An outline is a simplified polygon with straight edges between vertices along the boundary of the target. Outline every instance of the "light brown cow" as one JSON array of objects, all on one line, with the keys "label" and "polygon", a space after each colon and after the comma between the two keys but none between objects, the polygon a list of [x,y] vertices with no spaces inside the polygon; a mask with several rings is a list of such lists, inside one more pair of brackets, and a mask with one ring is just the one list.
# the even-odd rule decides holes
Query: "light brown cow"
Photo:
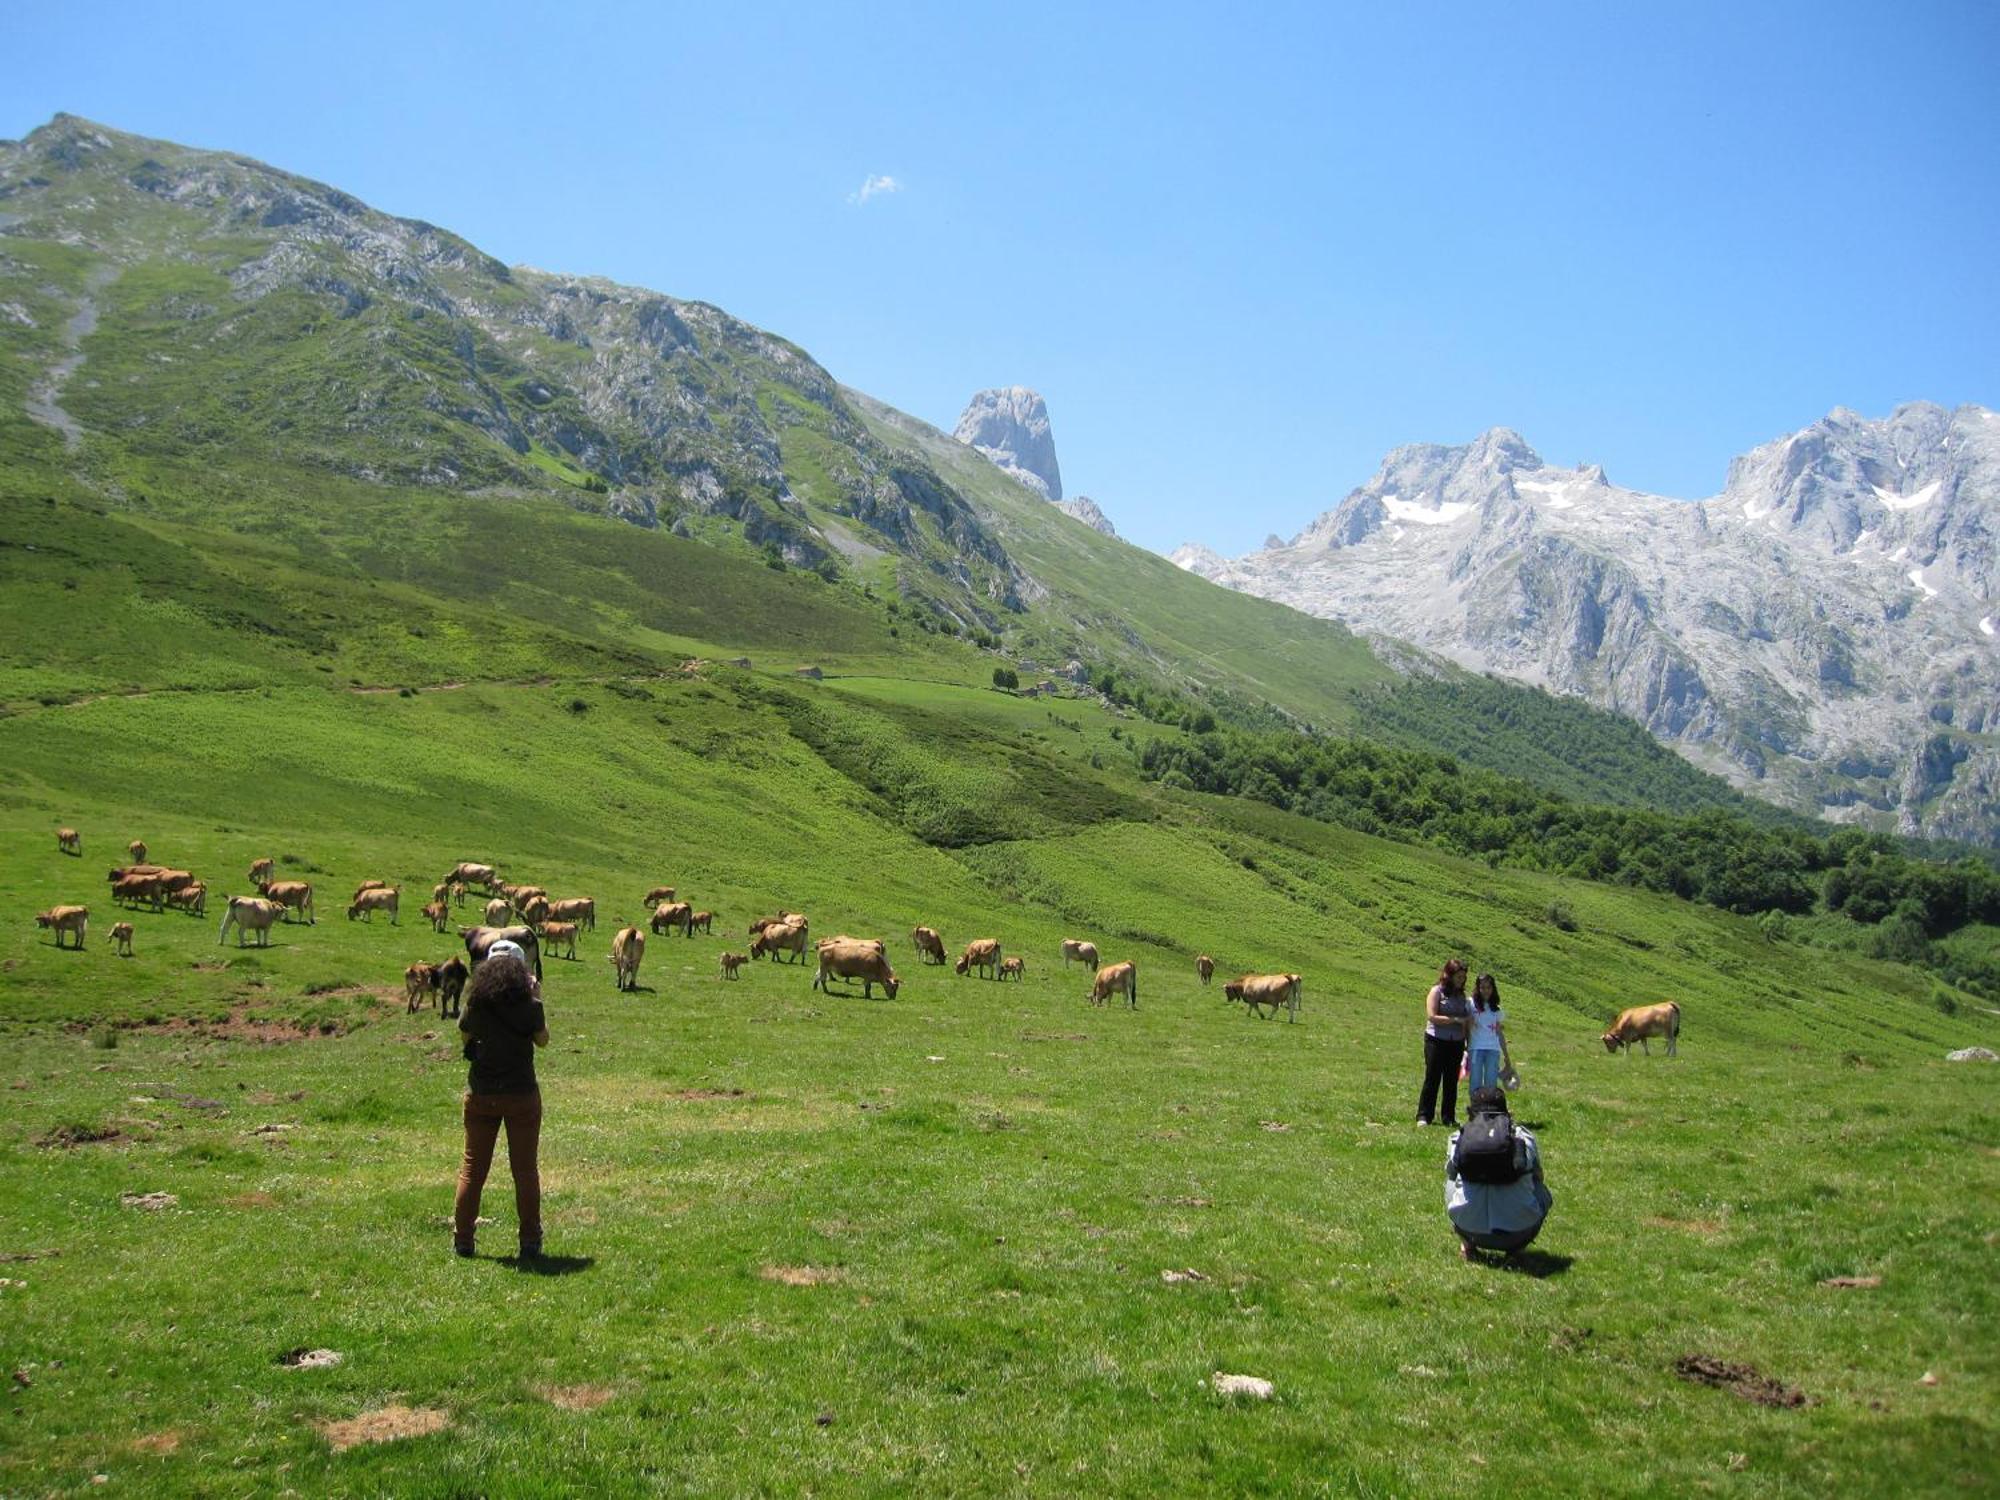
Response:
[{"label": "light brown cow", "polygon": [[454,1017],[460,1014],[462,992],[469,973],[466,960],[455,955],[446,962],[438,967],[440,1003],[439,1014],[445,1017]]},{"label": "light brown cow", "polygon": [[388,881],[372,878],[362,880],[357,886],[354,894],[356,898],[368,891],[388,888]]},{"label": "light brown cow", "polygon": [[124,875],[113,882],[111,895],[115,903],[130,905],[146,901],[157,911],[163,906],[165,895],[157,874]]},{"label": "light brown cow", "polygon": [[998,979],[1002,981],[1012,978],[1018,982],[1024,978],[1025,964],[1024,958],[1017,956],[1004,959],[998,968]]},{"label": "light brown cow", "polygon": [[449,885],[451,904],[457,908],[464,908],[468,898],[468,889],[465,883],[453,880]]},{"label": "light brown cow", "polygon": [[595,930],[595,904],[594,899],[585,897],[549,902],[548,918],[578,923],[585,930]]},{"label": "light brown cow", "polygon": [[729,952],[725,952],[720,955],[721,977],[728,980],[738,979],[738,971],[748,960],[748,955]]},{"label": "light brown cow", "polygon": [[80,833],[76,829],[69,827],[60,827],[57,832],[59,854],[63,853],[82,856]]},{"label": "light brown cow", "polygon": [[[1224,985],[1226,1001],[1240,1001],[1246,1005],[1246,1013],[1255,1013],[1261,1018],[1273,1018],[1281,1010],[1290,1010],[1289,1020],[1295,1023],[1299,1011],[1302,991],[1302,980],[1299,974],[1279,974],[1275,975],[1245,975]],[[1265,1017],[1262,1007],[1269,1005],[1271,1017]]]},{"label": "light brown cow", "polygon": [[782,912],[777,915],[753,920],[746,931],[749,936],[754,937],[768,926],[781,925],[796,925],[809,928],[808,918],[804,914],[795,912]]},{"label": "light brown cow", "polygon": [[1096,973],[1089,999],[1095,1005],[1103,1006],[1112,995],[1124,994],[1130,1008],[1136,1008],[1136,965],[1127,961],[1100,968]]},{"label": "light brown cow", "polygon": [[127,957],[133,956],[133,947],[134,929],[131,923],[121,920],[110,928],[110,935],[118,956]]},{"label": "light brown cow", "polygon": [[1647,1006],[1631,1008],[1621,1012],[1613,1026],[1601,1038],[1608,1052],[1616,1053],[1620,1047],[1628,1048],[1636,1040],[1649,1055],[1648,1037],[1663,1037],[1667,1043],[1667,1056],[1676,1056],[1681,1017],[1680,1007],[1674,1001]]},{"label": "light brown cow", "polygon": [[1197,956],[1195,963],[1196,971],[1201,984],[1205,987],[1211,983],[1215,967],[1214,959],[1209,955],[1205,953]]},{"label": "light brown cow", "polygon": [[491,889],[497,880],[496,870],[491,865],[469,862],[461,862],[445,877],[447,881]]},{"label": "light brown cow", "polygon": [[121,879],[133,876],[144,876],[165,874],[168,867],[151,864],[133,864],[123,867],[113,867],[107,873],[107,881],[114,884]]},{"label": "light brown cow", "polygon": [[156,867],[155,876],[159,883],[163,895],[179,890],[196,883],[196,878],[191,871]]},{"label": "light brown cow", "polygon": [[955,972],[961,976],[967,975],[971,969],[978,968],[986,972],[986,977],[993,977],[1002,958],[1001,943],[999,939],[977,939],[968,944],[954,966]]},{"label": "light brown cow", "polygon": [[228,897],[225,912],[218,931],[218,945],[222,945],[231,924],[238,926],[239,947],[244,946],[245,934],[254,933],[258,936],[257,946],[269,947],[269,929],[282,918],[286,908],[275,901],[259,897]]},{"label": "light brown cow", "polygon": [[552,914],[552,904],[543,893],[531,893],[514,902],[514,911],[518,920],[529,925],[539,927],[548,921]]},{"label": "light brown cow", "polygon": [[147,846],[143,840],[135,839],[128,844],[128,854],[133,863],[142,863],[146,861],[148,851]]},{"label": "light brown cow", "polygon": [[511,905],[505,900],[497,897],[488,901],[484,909],[485,925],[494,927],[508,925],[513,914]]},{"label": "light brown cow", "polygon": [[435,900],[422,907],[422,914],[431,924],[435,932],[442,934],[449,924],[450,914],[448,906],[444,902]]},{"label": "light brown cow", "polygon": [[919,956],[920,963],[931,963],[941,966],[949,962],[940,933],[927,926],[919,926],[912,929],[911,940]]},{"label": "light brown cow", "polygon": [[440,882],[435,885],[431,894],[431,901],[438,903],[445,903],[449,901],[451,892],[451,886],[449,882]]},{"label": "light brown cow", "polygon": [[818,969],[811,987],[824,991],[832,978],[863,981],[864,998],[872,998],[873,985],[881,982],[889,999],[895,999],[900,983],[887,960],[884,945],[878,940],[859,940],[843,936],[821,941],[817,946]]},{"label": "light brown cow", "polygon": [[566,947],[568,959],[576,959],[575,946],[579,926],[573,922],[545,922],[541,928],[541,938],[545,947],[552,953],[560,946]]},{"label": "light brown cow", "polygon": [[59,949],[66,946],[63,940],[65,934],[72,934],[75,939],[74,947],[79,951],[83,948],[87,931],[88,907],[79,905],[59,905],[36,914],[35,920],[38,928],[52,929],[55,945]]},{"label": "light brown cow", "polygon": [[662,902],[670,902],[676,899],[676,888],[672,886],[658,885],[649,890],[643,899],[646,906],[651,907],[656,906]]},{"label": "light brown cow", "polygon": [[197,918],[205,916],[206,887],[204,882],[197,881],[165,894],[167,904],[186,911]]},{"label": "light brown cow", "polygon": [[311,882],[297,881],[265,882],[260,888],[263,898],[276,903],[288,912],[295,911],[310,923],[317,924]]},{"label": "light brown cow", "polygon": [[768,953],[774,955],[783,952],[794,954],[793,962],[803,963],[808,937],[808,928],[801,924],[772,924],[764,927],[752,942],[749,956],[756,958]]},{"label": "light brown cow", "polygon": [[407,965],[404,976],[406,988],[406,1013],[414,1013],[428,996],[435,1004],[440,984],[439,967],[435,964],[421,961]]},{"label": "light brown cow", "polygon": [[621,991],[636,989],[638,973],[646,942],[645,934],[637,927],[627,926],[618,931],[614,937],[610,960],[614,967],[616,986]]},{"label": "light brown cow", "polygon": [[711,911],[697,911],[692,914],[689,921],[688,936],[692,936],[695,931],[712,935],[712,929],[716,914]]},{"label": "light brown cow", "polygon": [[651,931],[656,935],[668,930],[678,929],[688,936],[692,917],[692,908],[688,902],[662,902],[657,906],[650,920]]},{"label": "light brown cow", "polygon": [[246,876],[252,885],[259,885],[275,878],[275,860],[270,857],[262,857],[253,861]]},{"label": "light brown cow", "polygon": [[372,916],[377,910],[387,912],[393,925],[399,925],[400,887],[384,887],[358,892],[346,913],[351,921],[359,916],[372,922]]},{"label": "light brown cow", "polygon": [[532,885],[503,886],[500,893],[508,899],[521,919],[532,923],[533,919],[527,916],[527,910],[538,902],[545,906],[549,903],[546,888]]},{"label": "light brown cow", "polygon": [[1061,948],[1065,969],[1073,959],[1082,962],[1088,967],[1094,970],[1099,964],[1099,953],[1095,944],[1086,940],[1064,939]]}]

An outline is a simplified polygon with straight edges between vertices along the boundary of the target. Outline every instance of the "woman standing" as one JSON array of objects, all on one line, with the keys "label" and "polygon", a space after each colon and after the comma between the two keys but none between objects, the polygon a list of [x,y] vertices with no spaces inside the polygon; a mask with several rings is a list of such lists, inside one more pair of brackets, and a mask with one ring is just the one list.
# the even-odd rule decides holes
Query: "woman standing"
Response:
[{"label": "woman standing", "polygon": [[1468,1093],[1499,1088],[1503,1065],[1511,1071],[1512,1066],[1504,1030],[1504,1018],[1495,980],[1491,974],[1481,974],[1473,985],[1472,1010],[1469,1018]]},{"label": "woman standing", "polygon": [[463,1109],[465,1151],[457,1188],[454,1219],[454,1244],[457,1255],[472,1257],[481,1196],[500,1130],[505,1128],[516,1199],[521,1258],[539,1257],[542,1241],[538,1163],[538,1145],[542,1108],[534,1064],[534,1050],[550,1041],[538,988],[518,944],[496,941],[472,977],[459,1028],[467,1037],[465,1053],[471,1064]]},{"label": "woman standing", "polygon": [[1425,1074],[1417,1114],[1418,1126],[1431,1126],[1440,1083],[1443,1088],[1444,1124],[1455,1127],[1459,1069],[1465,1053],[1465,1037],[1471,1005],[1465,991],[1466,964],[1455,957],[1445,964],[1436,983],[1428,992],[1425,1003],[1426,1022],[1424,1041]]}]

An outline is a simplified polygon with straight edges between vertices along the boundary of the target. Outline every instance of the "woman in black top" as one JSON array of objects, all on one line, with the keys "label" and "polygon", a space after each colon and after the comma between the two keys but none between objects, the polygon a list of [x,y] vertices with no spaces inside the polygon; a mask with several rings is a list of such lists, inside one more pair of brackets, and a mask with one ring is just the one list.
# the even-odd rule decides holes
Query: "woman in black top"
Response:
[{"label": "woman in black top", "polygon": [[1436,983],[1428,992],[1425,1003],[1426,1026],[1424,1040],[1425,1073],[1417,1111],[1417,1125],[1431,1126],[1440,1085],[1443,1091],[1444,1124],[1454,1126],[1460,1065],[1465,1053],[1467,1023],[1472,1008],[1465,987],[1467,965],[1455,957],[1445,964]]},{"label": "woman in black top", "polygon": [[473,974],[459,1027],[467,1038],[466,1054],[471,1064],[464,1103],[465,1151],[457,1188],[454,1221],[455,1249],[460,1256],[472,1256],[481,1195],[501,1127],[506,1129],[510,1169],[514,1179],[521,1257],[539,1256],[542,1238],[537,1154],[542,1106],[534,1066],[534,1049],[547,1045],[549,1038],[538,986],[514,944],[498,944]]}]

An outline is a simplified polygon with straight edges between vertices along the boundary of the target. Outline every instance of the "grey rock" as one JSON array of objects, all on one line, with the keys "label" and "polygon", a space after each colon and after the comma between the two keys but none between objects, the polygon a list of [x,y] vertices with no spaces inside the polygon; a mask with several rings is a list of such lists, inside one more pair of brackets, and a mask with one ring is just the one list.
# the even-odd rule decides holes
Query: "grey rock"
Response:
[{"label": "grey rock", "polygon": [[1982,1062],[1989,1063],[2000,1062],[2000,1055],[1985,1047],[1975,1046],[1954,1051],[1948,1054],[1946,1060],[1953,1062]]},{"label": "grey rock", "polygon": [[1072,500],[1055,502],[1058,509],[1106,536],[1116,537],[1117,533],[1114,525],[1095,502],[1089,496],[1079,496]]},{"label": "grey rock", "polygon": [[1063,491],[1046,405],[1040,394],[1024,386],[983,390],[972,397],[960,417],[953,435],[960,441],[970,445],[1019,482],[1052,501],[1062,501]]}]

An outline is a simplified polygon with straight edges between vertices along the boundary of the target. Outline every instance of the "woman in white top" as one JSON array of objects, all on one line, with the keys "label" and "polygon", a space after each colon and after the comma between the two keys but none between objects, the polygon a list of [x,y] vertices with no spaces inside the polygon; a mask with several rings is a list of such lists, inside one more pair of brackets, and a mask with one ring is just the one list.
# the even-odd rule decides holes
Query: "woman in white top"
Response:
[{"label": "woman in white top", "polygon": [[1504,1031],[1504,1018],[1495,980],[1491,974],[1481,974],[1474,984],[1468,1028],[1468,1083],[1470,1091],[1498,1087],[1503,1066],[1511,1071],[1512,1066]]}]

